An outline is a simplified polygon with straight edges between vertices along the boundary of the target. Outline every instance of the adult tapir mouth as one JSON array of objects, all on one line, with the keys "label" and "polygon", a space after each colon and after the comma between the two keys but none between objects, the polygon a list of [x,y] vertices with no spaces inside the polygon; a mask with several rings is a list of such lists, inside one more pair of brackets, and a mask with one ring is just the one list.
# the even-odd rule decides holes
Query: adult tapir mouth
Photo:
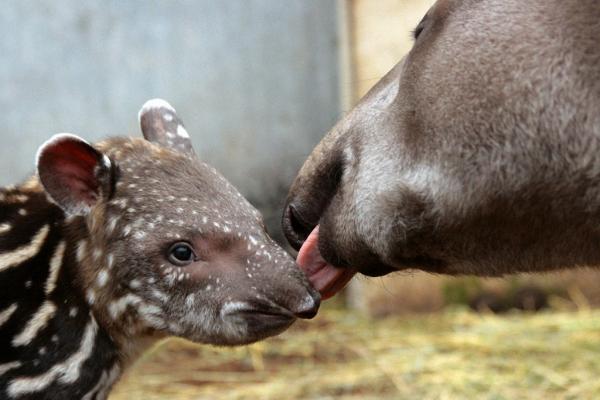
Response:
[{"label": "adult tapir mouth", "polygon": [[310,282],[320,293],[323,300],[330,298],[346,286],[346,285],[357,272],[354,268],[342,268],[336,267],[326,261],[322,256],[319,250],[319,226],[317,225],[308,236],[300,248],[297,259],[297,263],[308,278]]},{"label": "adult tapir mouth", "polygon": [[[311,283],[320,293],[322,300],[328,299],[345,287],[345,286],[357,272],[364,275],[372,277],[382,276],[396,270],[385,264],[364,245],[360,257],[352,257],[348,260],[341,256],[338,248],[332,239],[332,233],[320,228],[324,212],[328,207],[329,200],[323,195],[329,191],[319,191],[319,196],[310,203],[310,208],[304,202],[288,199],[282,219],[283,231],[290,245],[298,251],[297,263],[306,275]],[[324,226],[328,226],[325,219]],[[322,230],[323,236],[319,235]]]}]

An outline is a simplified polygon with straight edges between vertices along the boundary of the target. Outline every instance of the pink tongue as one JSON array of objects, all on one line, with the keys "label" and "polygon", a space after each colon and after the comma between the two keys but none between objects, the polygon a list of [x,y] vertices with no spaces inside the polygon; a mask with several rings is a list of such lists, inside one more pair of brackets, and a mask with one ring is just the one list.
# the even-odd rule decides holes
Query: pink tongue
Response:
[{"label": "pink tongue", "polygon": [[347,268],[337,268],[326,262],[322,257],[318,248],[319,226],[316,226],[304,243],[298,254],[297,263],[307,276],[312,285],[320,292],[323,300],[330,298],[342,289],[350,280],[357,271]]}]

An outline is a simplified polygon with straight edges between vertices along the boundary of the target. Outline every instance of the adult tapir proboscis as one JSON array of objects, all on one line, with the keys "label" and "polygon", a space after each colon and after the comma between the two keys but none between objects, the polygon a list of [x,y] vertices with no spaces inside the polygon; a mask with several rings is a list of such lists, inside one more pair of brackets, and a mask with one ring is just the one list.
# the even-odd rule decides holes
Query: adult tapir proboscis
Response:
[{"label": "adult tapir proboscis", "polygon": [[523,271],[538,271],[600,264],[600,3],[596,0],[439,0],[415,28],[413,48],[326,136],[308,158],[291,187],[282,222],[289,242],[298,249],[304,244],[299,259],[325,297],[338,291],[355,271],[374,277],[410,267],[437,273],[494,276]]}]

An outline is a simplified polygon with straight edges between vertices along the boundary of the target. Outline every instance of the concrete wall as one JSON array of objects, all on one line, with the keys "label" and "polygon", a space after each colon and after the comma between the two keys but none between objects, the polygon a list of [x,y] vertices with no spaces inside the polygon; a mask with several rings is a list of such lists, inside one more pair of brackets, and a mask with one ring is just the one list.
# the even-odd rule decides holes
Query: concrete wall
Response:
[{"label": "concrete wall", "polygon": [[84,2],[77,0],[8,0],[0,8],[0,164],[0,185],[13,183],[33,171],[36,148],[53,133],[69,131],[93,141],[109,135],[138,135],[137,110],[150,97],[163,97],[172,103],[186,124],[199,154],[219,169],[267,214],[272,230],[279,231],[279,206],[290,182],[306,156],[339,116],[338,43],[335,0],[249,0],[145,1],[141,0]]}]

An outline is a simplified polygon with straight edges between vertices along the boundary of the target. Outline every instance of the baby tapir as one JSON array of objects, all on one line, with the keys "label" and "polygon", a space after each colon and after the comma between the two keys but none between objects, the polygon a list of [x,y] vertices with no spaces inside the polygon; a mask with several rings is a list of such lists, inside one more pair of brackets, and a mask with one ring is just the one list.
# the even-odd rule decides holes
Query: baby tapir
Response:
[{"label": "baby tapir", "polygon": [[92,146],[76,136],[65,134],[56,135],[38,150],[37,175],[19,187],[0,190],[0,399],[103,399],[128,363],[154,340],[173,335],[208,344],[223,345],[247,344],[284,331],[297,317],[310,318],[316,314],[320,299],[292,258],[267,235],[260,214],[216,170],[200,161],[193,151],[190,139],[175,111],[167,102],[158,99],[147,102],[138,114],[144,139],[114,138]]}]

